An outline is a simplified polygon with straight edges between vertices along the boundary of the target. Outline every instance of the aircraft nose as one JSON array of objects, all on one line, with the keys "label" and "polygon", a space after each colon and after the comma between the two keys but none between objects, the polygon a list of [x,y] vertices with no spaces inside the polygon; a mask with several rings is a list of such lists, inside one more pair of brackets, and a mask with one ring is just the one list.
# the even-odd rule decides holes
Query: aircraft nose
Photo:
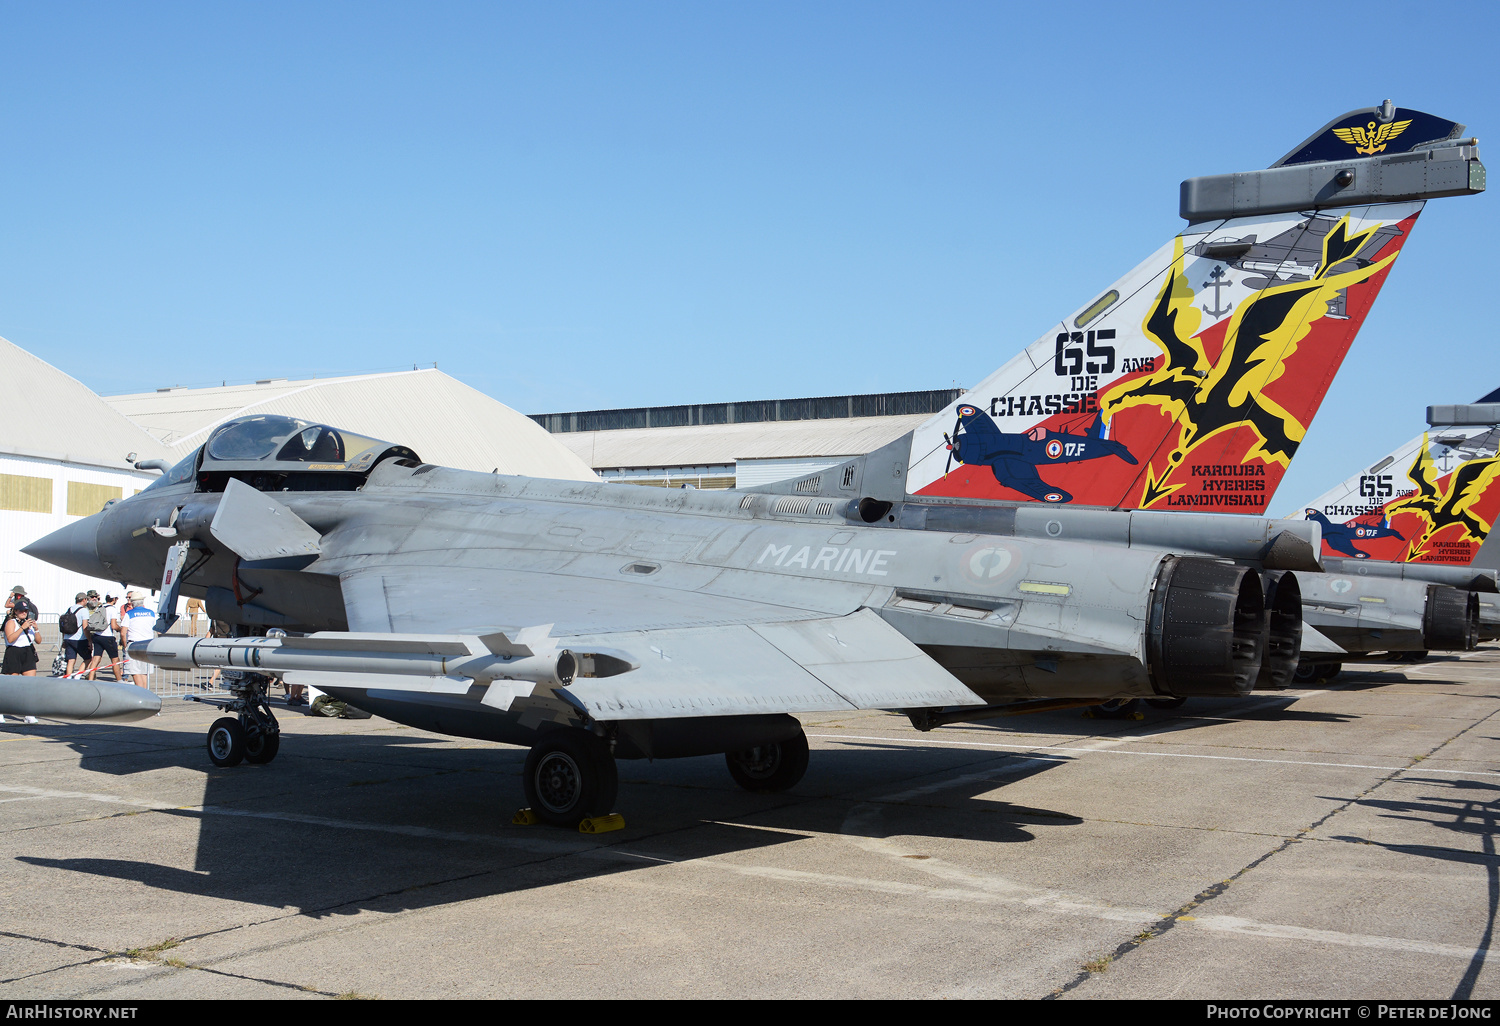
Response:
[{"label": "aircraft nose", "polygon": [[97,542],[99,528],[102,517],[102,512],[71,523],[24,547],[22,552],[40,560],[93,577],[106,576],[98,555]]}]

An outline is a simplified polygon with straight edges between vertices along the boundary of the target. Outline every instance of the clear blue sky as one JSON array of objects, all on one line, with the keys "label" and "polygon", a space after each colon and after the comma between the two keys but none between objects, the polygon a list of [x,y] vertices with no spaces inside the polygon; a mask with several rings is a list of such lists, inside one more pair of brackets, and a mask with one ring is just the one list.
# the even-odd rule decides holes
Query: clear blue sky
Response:
[{"label": "clear blue sky", "polygon": [[[1265,166],[1334,115],[1387,98],[1457,120],[1500,143],[1499,6],[1491,4],[698,3],[1,3],[0,333],[104,393],[267,377],[326,375],[436,363],[523,413],[972,385],[1178,230],[1177,186],[1182,177]],[[1500,356],[1491,322],[1495,196],[1431,203],[1272,506],[1280,514],[1419,431],[1428,403],[1470,401],[1500,384]]]}]

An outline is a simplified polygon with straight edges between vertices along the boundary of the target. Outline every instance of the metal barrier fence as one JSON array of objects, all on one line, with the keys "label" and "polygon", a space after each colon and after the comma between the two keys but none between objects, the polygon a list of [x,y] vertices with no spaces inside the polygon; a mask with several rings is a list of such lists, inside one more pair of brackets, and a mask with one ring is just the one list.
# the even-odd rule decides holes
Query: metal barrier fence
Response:
[{"label": "metal barrier fence", "polygon": [[[171,670],[155,667],[147,677],[147,688],[163,698],[225,693],[214,680],[214,672],[210,670]],[[37,629],[38,675],[49,675],[54,661],[61,649],[62,638],[57,625],[59,614],[41,614]],[[208,631],[209,621],[201,615],[197,620],[195,633],[190,618],[183,616],[177,621],[165,636],[204,636]],[[114,679],[112,668],[107,658],[99,664],[95,679],[108,681]],[[124,655],[123,642],[120,646],[122,662]]]}]

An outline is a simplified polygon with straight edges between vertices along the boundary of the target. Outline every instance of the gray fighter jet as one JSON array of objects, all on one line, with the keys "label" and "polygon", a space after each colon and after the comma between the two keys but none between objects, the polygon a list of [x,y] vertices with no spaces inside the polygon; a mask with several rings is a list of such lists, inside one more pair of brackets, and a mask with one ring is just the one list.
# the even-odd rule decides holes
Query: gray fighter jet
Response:
[{"label": "gray fighter jet", "polygon": [[1012,506],[1000,522],[903,529],[908,511],[855,490],[842,497],[672,491],[472,473],[432,466],[409,449],[284,416],[252,416],[229,422],[149,488],[27,546],[28,554],[90,575],[161,587],[164,630],[180,593],[204,597],[210,617],[235,625],[239,638],[163,638],[131,645],[130,655],[168,666],[223,666],[236,700],[208,734],[209,758],[221,765],[274,759],[281,739],[264,694],[271,677],[312,684],[366,710],[422,729],[531,746],[523,782],[533,813],[550,823],[577,824],[613,809],[616,758],[663,758],[725,753],[732,776],[747,789],[786,789],[800,780],[809,756],[797,713],[901,709],[919,726],[1004,713],[1040,699],[1066,704],[1136,696],[1236,695],[1291,674],[1303,644],[1295,570],[1317,570],[1317,524],[1209,515]]}]

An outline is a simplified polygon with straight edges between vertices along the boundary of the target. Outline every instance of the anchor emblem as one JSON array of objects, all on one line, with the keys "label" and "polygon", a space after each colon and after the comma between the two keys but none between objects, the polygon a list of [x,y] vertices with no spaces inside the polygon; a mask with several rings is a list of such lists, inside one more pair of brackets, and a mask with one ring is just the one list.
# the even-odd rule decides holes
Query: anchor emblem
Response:
[{"label": "anchor emblem", "polygon": [[1225,269],[1222,265],[1214,267],[1209,276],[1212,281],[1203,283],[1202,288],[1211,288],[1214,292],[1214,308],[1212,309],[1205,305],[1201,307],[1204,312],[1215,318],[1219,318],[1232,311],[1233,304],[1229,304],[1220,308],[1220,291],[1235,284],[1230,280],[1225,279]]}]

